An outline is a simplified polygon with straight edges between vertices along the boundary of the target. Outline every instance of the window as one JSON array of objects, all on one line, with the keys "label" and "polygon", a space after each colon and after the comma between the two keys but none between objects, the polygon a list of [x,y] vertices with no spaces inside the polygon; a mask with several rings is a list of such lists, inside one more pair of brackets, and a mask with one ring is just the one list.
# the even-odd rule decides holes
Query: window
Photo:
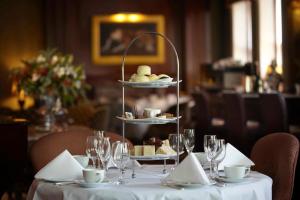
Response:
[{"label": "window", "polygon": [[252,61],[252,30],[251,9],[251,2],[249,1],[241,1],[232,4],[232,43],[233,41],[232,48],[233,52],[232,53],[233,57],[235,60],[239,60],[243,63],[249,62]]},{"label": "window", "polygon": [[277,69],[278,73],[282,73],[282,21],[281,4],[281,0],[258,0],[259,12],[259,46],[260,68],[260,74],[263,79],[266,75],[266,73],[269,65],[271,64],[272,60],[275,60],[277,64]]}]

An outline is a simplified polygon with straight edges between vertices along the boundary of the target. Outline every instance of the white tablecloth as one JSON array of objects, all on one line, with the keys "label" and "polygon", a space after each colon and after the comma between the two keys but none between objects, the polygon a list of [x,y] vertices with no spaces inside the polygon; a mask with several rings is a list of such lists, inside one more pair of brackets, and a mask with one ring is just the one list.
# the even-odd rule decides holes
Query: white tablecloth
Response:
[{"label": "white tablecloth", "polygon": [[[258,172],[251,172],[250,176],[246,181],[239,183],[226,183],[226,187],[221,187],[216,185],[210,186],[205,186],[194,188],[177,189],[161,185],[161,181],[159,181],[167,175],[162,175],[162,166],[144,165],[142,168],[136,171],[137,178],[131,180],[131,170],[126,171],[125,177],[127,182],[125,185],[117,185],[110,183],[103,184],[103,186],[96,188],[82,188],[75,184],[73,185],[57,186],[52,183],[48,183],[39,181],[34,181],[32,184],[28,194],[28,199],[39,200],[52,199],[61,200],[59,199],[70,200],[82,199],[97,200],[114,200],[118,199],[123,200],[135,200],[139,199],[152,200],[169,200],[173,199],[180,200],[194,199],[209,200],[215,200],[219,199],[230,200],[272,200],[272,179]],[[113,177],[117,177],[118,171],[109,169],[110,171],[107,176],[110,178]]]}]

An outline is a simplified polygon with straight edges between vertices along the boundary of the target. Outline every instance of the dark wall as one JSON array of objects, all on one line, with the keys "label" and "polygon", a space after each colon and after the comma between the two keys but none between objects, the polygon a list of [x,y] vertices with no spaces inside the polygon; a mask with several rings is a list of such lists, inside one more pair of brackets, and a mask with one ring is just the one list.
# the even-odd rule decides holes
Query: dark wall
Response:
[{"label": "dark wall", "polygon": [[38,0],[1,0],[0,3],[0,73],[0,98],[10,95],[11,86],[11,82],[9,78],[9,72],[10,68],[21,65],[21,59],[31,58],[31,57],[36,55],[40,49],[44,48],[43,35],[43,27],[42,2]]},{"label": "dark wall", "polygon": [[[46,36],[47,46],[52,47],[57,47],[66,52],[73,53],[78,61],[84,63],[89,82],[96,84],[105,81],[117,81],[121,76],[121,63],[118,65],[97,65],[92,62],[91,57],[91,20],[94,15],[98,15],[113,14],[123,12],[133,12],[147,14],[161,14],[165,16],[166,34],[174,43],[179,53],[180,58],[182,58],[182,37],[183,31],[182,26],[182,14],[184,13],[184,9],[182,1],[176,0],[151,0],[153,1],[145,0],[121,0],[123,1],[115,0],[91,0],[87,1],[77,0],[46,0],[45,9],[46,17]],[[170,48],[166,45],[166,63],[159,65],[152,65],[152,69],[154,73],[167,73],[173,75],[176,71],[175,58],[173,53]],[[133,73],[136,69],[136,65],[128,66],[127,74]]]},{"label": "dark wall", "polygon": [[298,3],[298,6],[295,6],[297,2],[295,4],[290,0],[282,0],[283,26],[283,68],[285,85],[285,89],[289,92],[294,92],[294,85],[296,82],[300,83],[300,3]]}]

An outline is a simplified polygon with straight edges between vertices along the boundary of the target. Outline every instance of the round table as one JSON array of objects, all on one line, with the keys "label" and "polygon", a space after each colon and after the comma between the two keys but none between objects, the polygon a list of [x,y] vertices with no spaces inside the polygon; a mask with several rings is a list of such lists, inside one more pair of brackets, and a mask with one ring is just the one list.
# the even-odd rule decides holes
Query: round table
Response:
[{"label": "round table", "polygon": [[[251,172],[249,176],[243,182],[237,183],[227,183],[223,188],[219,184],[215,185],[196,187],[188,187],[183,188],[179,187],[170,187],[161,184],[161,180],[167,175],[162,174],[162,170],[163,166],[159,165],[144,165],[139,169],[135,171],[137,175],[135,179],[131,179],[131,171],[128,170],[125,175],[127,183],[124,185],[117,185],[113,183],[105,183],[97,188],[83,188],[76,184],[59,186],[54,184],[35,180],[32,184],[29,191],[27,199],[39,200],[50,199],[61,200],[59,199],[69,200],[80,199],[99,200],[103,199],[108,200],[117,200],[115,199],[130,200],[144,199],[151,200],[171,199],[182,200],[192,199],[211,200],[215,200],[219,199],[230,200],[238,199],[247,200],[272,200],[272,179],[267,176],[257,172]],[[110,169],[106,176],[111,180],[117,177],[119,171],[115,169]]]}]

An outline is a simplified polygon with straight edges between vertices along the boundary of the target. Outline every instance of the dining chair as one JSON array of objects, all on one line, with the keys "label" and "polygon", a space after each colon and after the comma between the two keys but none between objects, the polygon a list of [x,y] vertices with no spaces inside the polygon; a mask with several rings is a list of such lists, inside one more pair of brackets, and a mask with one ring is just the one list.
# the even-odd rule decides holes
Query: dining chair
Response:
[{"label": "dining chair", "polygon": [[294,136],[290,134],[286,133],[273,133],[265,136],[258,140],[254,146],[251,153],[251,160],[255,163],[254,170],[262,173],[267,175],[273,179],[273,183],[272,192],[273,200],[290,200],[292,197],[294,183],[295,171],[298,157],[299,149],[299,143],[298,139]]},{"label": "dining chair", "polygon": [[[41,138],[35,142],[32,146],[30,150],[30,156],[33,167],[35,171],[37,171],[46,165],[50,161],[66,149],[73,155],[85,155],[85,150],[86,140],[87,136],[92,135],[93,131],[86,127],[81,127],[76,130],[73,129],[69,131],[67,130],[63,132],[56,133],[52,133]],[[110,141],[113,142],[118,140],[122,141],[122,136],[115,133],[109,132],[105,132],[105,137],[110,137]],[[132,143],[126,139],[128,143],[132,146]]]},{"label": "dining chair", "polygon": [[258,137],[260,133],[260,122],[253,120],[248,120],[247,117],[244,99],[240,93],[234,92],[223,92],[223,98],[225,106],[225,117],[226,125],[228,140],[231,143],[239,149],[245,154],[250,155],[251,150]]},{"label": "dining chair", "polygon": [[25,121],[6,120],[0,119],[0,128],[1,132],[0,147],[0,175],[1,179],[0,184],[0,200],[3,193],[7,192],[10,197],[14,194],[16,199],[21,199],[21,193],[26,191],[28,179],[28,171],[27,152],[28,146],[27,142],[28,126],[29,122]]},{"label": "dining chair", "polygon": [[274,93],[263,93],[259,94],[260,104],[260,108],[262,127],[262,134],[265,135],[269,133],[280,132],[289,132],[288,127],[288,120],[286,104],[284,97],[279,93],[272,92]]},{"label": "dining chair", "polygon": [[225,125],[225,120],[222,118],[213,117],[211,113],[210,107],[210,103],[209,97],[207,93],[203,91],[198,91],[192,94],[192,95],[195,102],[195,106],[193,107],[192,118],[194,122],[194,126],[196,135],[195,141],[196,139],[195,147],[195,151],[203,151],[203,141],[204,135],[209,134],[215,134],[219,137],[222,138],[227,139]]}]

